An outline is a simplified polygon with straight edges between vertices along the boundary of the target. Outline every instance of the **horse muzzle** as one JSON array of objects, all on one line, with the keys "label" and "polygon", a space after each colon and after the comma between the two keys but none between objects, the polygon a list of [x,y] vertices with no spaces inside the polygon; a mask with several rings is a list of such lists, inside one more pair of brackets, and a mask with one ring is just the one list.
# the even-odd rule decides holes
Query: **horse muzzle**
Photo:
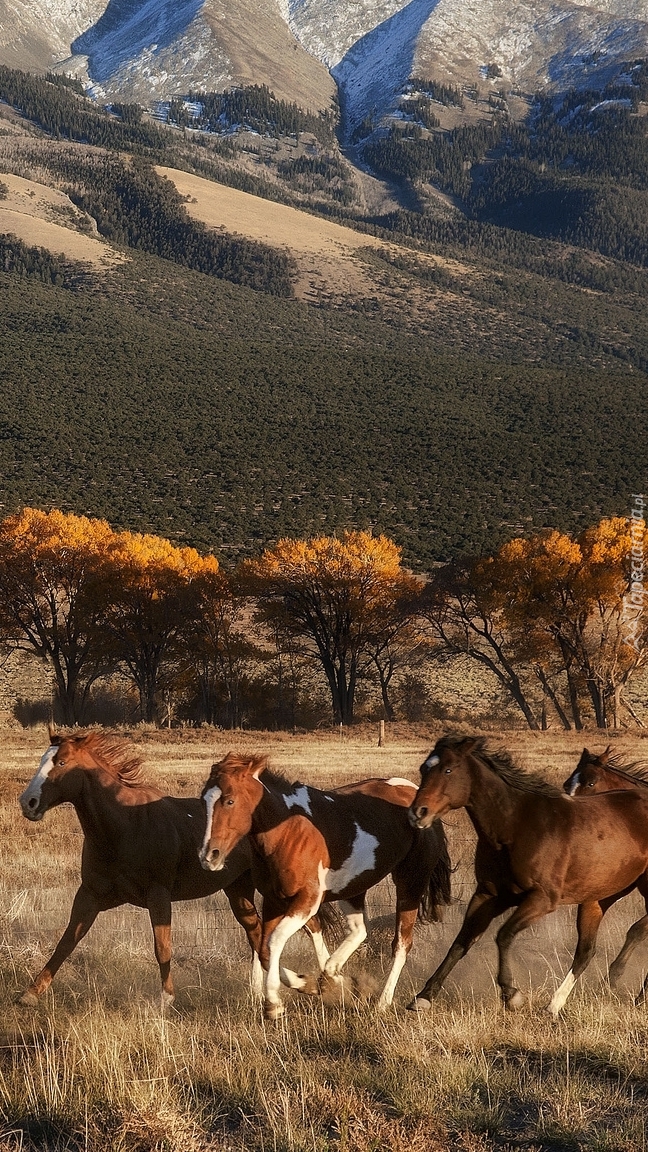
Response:
[{"label": "horse muzzle", "polygon": [[41,807],[41,798],[33,794],[30,797],[27,793],[23,793],[19,798],[22,813],[24,817],[33,822],[41,821],[47,810],[46,806]]},{"label": "horse muzzle", "polygon": [[424,829],[430,828],[437,814],[430,811],[425,805],[411,806],[408,812],[408,819],[410,824],[413,828]]},{"label": "horse muzzle", "polygon": [[211,871],[221,871],[225,866],[225,855],[216,848],[209,847],[200,851],[200,862],[203,869]]}]

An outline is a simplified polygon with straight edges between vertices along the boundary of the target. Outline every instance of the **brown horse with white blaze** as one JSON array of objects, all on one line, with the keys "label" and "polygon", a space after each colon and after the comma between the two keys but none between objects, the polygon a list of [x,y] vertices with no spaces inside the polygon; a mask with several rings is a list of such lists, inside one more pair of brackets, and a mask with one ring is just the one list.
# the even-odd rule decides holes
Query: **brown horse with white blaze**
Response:
[{"label": "brown horse with white blaze", "polygon": [[[603,752],[597,755],[584,748],[577,768],[563,784],[564,791],[571,796],[594,796],[601,793],[620,790],[624,791],[643,790],[648,796],[648,765],[641,761],[626,762],[608,746]],[[643,897],[646,907],[646,914],[633,924],[627,932],[625,941],[618,955],[610,966],[608,976],[611,987],[616,988],[636,947],[648,937],[648,877],[645,873],[638,881],[636,886]],[[648,999],[648,975],[635,1001],[637,1006],[645,1003]]]},{"label": "brown horse with white blaze", "polygon": [[253,873],[256,887],[264,894],[261,962],[266,972],[265,1016],[275,1020],[284,1012],[279,993],[281,954],[286,943],[326,901],[338,901],[347,918],[347,935],[333,954],[322,953],[321,966],[326,977],[337,980],[342,967],[367,936],[364,913],[366,891],[390,873],[396,886],[396,928],[392,948],[393,964],[378,1003],[381,1009],[390,1005],[411,945],[416,915],[438,920],[438,905],[450,902],[450,871],[444,832],[439,824],[423,835],[412,829],[406,816],[416,788],[409,781],[372,779],[327,792],[288,780],[268,769],[265,757],[245,757],[230,753],[214,767],[202,793],[209,813],[201,857],[205,868],[221,870],[245,835],[249,835],[254,848]]},{"label": "brown horse with white blaze", "polygon": [[411,809],[410,819],[416,828],[429,828],[437,818],[452,809],[465,807],[478,835],[475,868],[477,886],[466,911],[464,923],[449,952],[410,1007],[417,1010],[427,1010],[447,976],[496,916],[514,907],[513,914],[498,931],[496,939],[499,955],[498,980],[503,1000],[509,1008],[518,1008],[524,1000],[513,979],[508,950],[519,932],[563,904],[579,904],[577,921],[578,941],[571,969],[552,998],[548,1010],[556,1017],[594,953],[597,933],[604,911],[636,885],[648,868],[648,799],[637,791],[608,793],[583,800],[571,799],[558,789],[516,768],[505,753],[489,751],[483,738],[443,737],[421,766],[422,781]]},{"label": "brown horse with white blaze", "polygon": [[198,854],[205,832],[205,808],[200,798],[171,798],[143,781],[141,764],[125,741],[94,733],[72,737],[50,734],[50,743],[33,778],[19,799],[23,814],[31,821],[40,821],[49,809],[67,801],[74,806],[84,834],[81,870],[82,881],[73,902],[69,923],[52,956],[20,999],[23,1004],[34,1005],[49,986],[56,972],[88,931],[100,912],[128,903],[148,910],[153,930],[155,955],[160,969],[163,1007],[174,999],[171,971],[171,907],[173,901],[190,900],[224,890],[236,919],[245,929],[257,967],[262,928],[254,903],[250,844],[245,840],[238,844],[221,873],[208,873],[201,867]]}]

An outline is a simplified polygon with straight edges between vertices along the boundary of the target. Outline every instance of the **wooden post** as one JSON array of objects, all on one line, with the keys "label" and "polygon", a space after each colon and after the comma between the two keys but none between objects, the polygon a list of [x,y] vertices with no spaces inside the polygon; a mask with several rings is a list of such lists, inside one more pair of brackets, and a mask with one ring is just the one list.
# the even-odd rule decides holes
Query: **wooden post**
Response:
[{"label": "wooden post", "polygon": [[383,747],[385,740],[385,723],[384,719],[381,719],[380,722],[379,734],[378,747]]}]

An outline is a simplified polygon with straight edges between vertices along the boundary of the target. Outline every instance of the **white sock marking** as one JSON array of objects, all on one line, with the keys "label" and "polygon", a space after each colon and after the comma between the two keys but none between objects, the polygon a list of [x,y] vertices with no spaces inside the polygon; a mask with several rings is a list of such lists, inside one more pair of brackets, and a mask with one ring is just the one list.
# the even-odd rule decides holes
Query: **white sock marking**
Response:
[{"label": "white sock marking", "polygon": [[576,980],[571,969],[559,987],[555,992],[548,1006],[549,1013],[555,1017],[557,1017],[568,998],[575,985]]},{"label": "white sock marking", "polygon": [[367,931],[364,916],[364,911],[358,911],[345,901],[340,901],[340,907],[347,919],[347,934],[342,942],[326,962],[324,970],[328,975],[336,976],[349,958],[365,940],[367,936]]},{"label": "white sock marking", "polygon": [[379,1010],[382,1010],[392,1005],[395,990],[401,973],[407,958],[407,952],[403,943],[399,942],[393,960],[392,966],[386,982],[377,1004]]}]

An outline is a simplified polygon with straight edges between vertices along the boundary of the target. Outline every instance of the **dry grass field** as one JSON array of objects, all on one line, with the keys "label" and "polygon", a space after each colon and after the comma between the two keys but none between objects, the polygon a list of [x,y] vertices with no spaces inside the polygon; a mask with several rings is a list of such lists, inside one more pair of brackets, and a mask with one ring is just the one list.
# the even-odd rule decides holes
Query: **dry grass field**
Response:
[{"label": "dry grass field", "polygon": [[187,199],[186,208],[189,215],[213,229],[223,229],[289,252],[298,265],[295,292],[298,298],[306,300],[317,299],[324,293],[334,299],[350,296],[374,296],[378,290],[376,271],[365,259],[367,253],[384,249],[424,264],[447,267],[456,275],[475,275],[474,268],[438,256],[412,251],[286,205],[265,200],[253,195],[177,169],[159,166],[156,172],[172,181],[178,192]]},{"label": "dry grass field", "polygon": [[[0,199],[0,234],[11,234],[31,247],[42,247],[57,255],[62,255],[70,260],[85,262],[97,271],[105,270],[128,259],[97,235],[88,235],[87,230],[91,222],[89,217],[77,208],[66,194],[43,184],[12,174],[3,174],[1,181],[8,189],[7,197]],[[85,233],[78,230],[85,227]]]},{"label": "dry grass field", "polygon": [[[575,937],[573,910],[562,910],[519,938],[514,957],[529,1004],[517,1015],[505,1014],[495,991],[493,927],[457,970],[428,1017],[406,1013],[404,1004],[441,958],[458,926],[470,887],[472,836],[463,812],[447,817],[456,901],[442,924],[420,929],[391,1012],[377,1016],[370,996],[332,1004],[286,992],[287,1013],[279,1025],[266,1025],[248,990],[249,963],[244,938],[221,896],[174,907],[176,1004],[165,1019],[158,1010],[158,978],[146,913],[127,907],[101,917],[34,1011],[14,1002],[53,947],[66,922],[78,874],[82,836],[73,810],[60,807],[35,826],[22,819],[15,800],[34,771],[47,741],[45,732],[3,732],[0,869],[0,1149],[232,1152],[419,1152],[507,1150],[645,1150],[648,1095],[648,1016],[631,998],[644,975],[648,952],[642,955],[617,996],[603,982],[606,963],[641,907],[634,897],[621,903],[601,930],[599,954],[556,1025],[542,1010],[567,967]],[[289,776],[317,784],[339,783],[369,775],[404,775],[415,781],[418,765],[438,734],[429,729],[397,727],[380,750],[375,729],[358,730],[346,738],[330,735],[135,732],[150,778],[174,794],[195,795],[212,761],[231,748],[265,751]],[[561,781],[573,769],[582,746],[582,736],[512,732],[498,739],[521,764]],[[370,937],[348,968],[367,989],[377,985],[389,961],[391,894],[387,881],[372,894]],[[648,743],[627,733],[614,743],[629,756],[643,756]],[[288,945],[295,965],[314,966],[307,941]],[[589,746],[597,749],[604,741],[588,732]]]}]

